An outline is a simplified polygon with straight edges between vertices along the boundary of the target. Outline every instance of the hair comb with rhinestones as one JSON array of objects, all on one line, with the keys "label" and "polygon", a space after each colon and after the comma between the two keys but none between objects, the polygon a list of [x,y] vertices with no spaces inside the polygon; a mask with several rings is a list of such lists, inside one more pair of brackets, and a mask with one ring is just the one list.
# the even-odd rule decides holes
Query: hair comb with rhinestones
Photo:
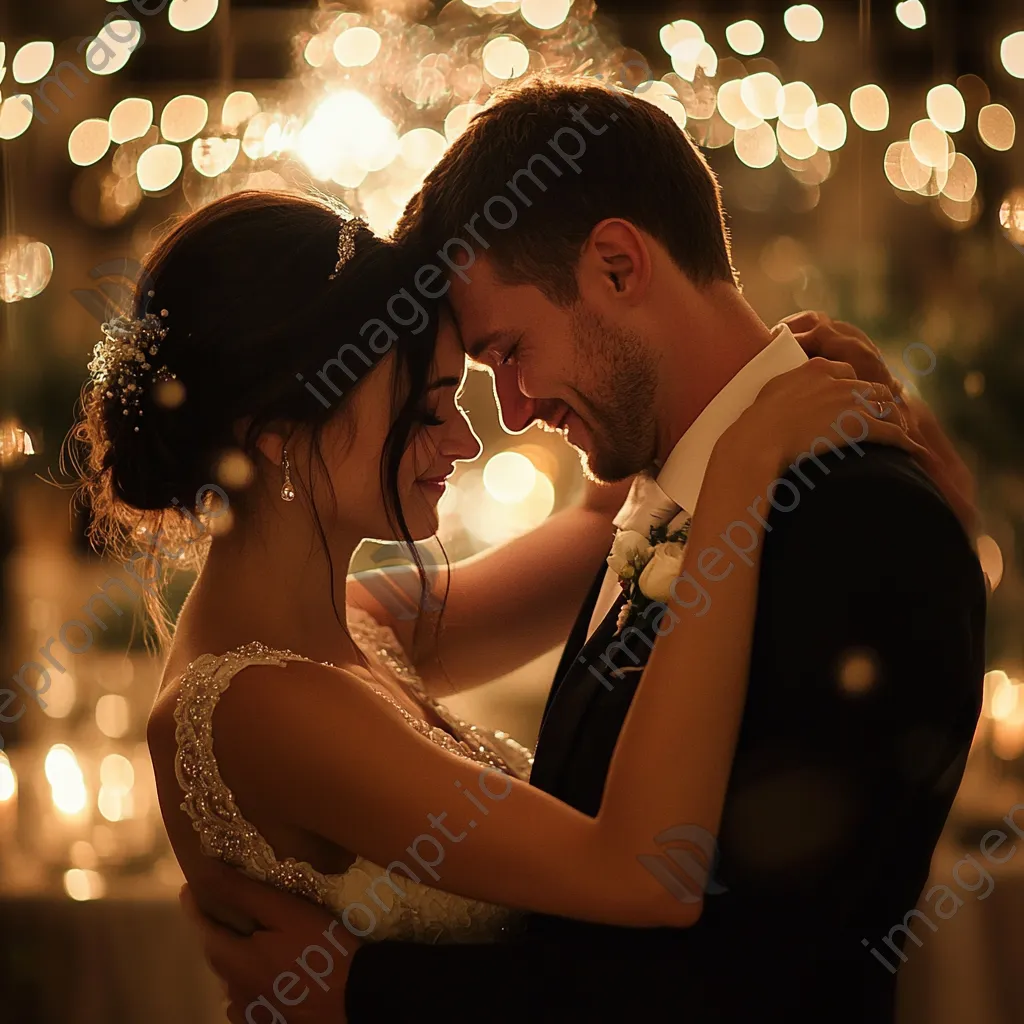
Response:
[{"label": "hair comb with rhinestones", "polygon": [[367,223],[361,218],[357,216],[352,216],[347,219],[343,219],[339,230],[338,249],[338,259],[333,272],[329,276],[329,280],[334,280],[342,268],[355,254],[355,239],[359,230],[368,228]]},{"label": "hair comb with rhinestones", "polygon": [[125,417],[135,414],[142,417],[141,400],[145,386],[176,378],[165,364],[154,370],[155,358],[168,331],[161,318],[168,316],[168,310],[161,310],[160,316],[149,312],[139,320],[120,315],[102,325],[103,338],[97,342],[88,369],[93,382],[104,389],[105,397],[109,399],[119,398]]}]

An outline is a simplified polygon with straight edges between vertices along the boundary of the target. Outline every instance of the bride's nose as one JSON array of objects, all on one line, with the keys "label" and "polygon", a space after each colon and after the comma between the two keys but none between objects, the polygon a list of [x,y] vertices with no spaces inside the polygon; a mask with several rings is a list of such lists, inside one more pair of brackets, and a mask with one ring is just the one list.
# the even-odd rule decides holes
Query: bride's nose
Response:
[{"label": "bride's nose", "polygon": [[461,413],[453,422],[452,431],[445,438],[440,447],[440,451],[446,458],[450,458],[454,461],[473,461],[479,456],[482,450],[482,444],[469,422]]}]

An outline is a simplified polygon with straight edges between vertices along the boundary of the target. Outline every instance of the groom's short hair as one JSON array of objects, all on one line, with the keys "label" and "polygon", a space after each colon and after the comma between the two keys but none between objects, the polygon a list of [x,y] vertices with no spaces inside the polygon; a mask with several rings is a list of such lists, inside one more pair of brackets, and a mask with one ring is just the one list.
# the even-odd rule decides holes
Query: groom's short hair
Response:
[{"label": "groom's short hair", "polygon": [[625,218],[661,242],[676,263],[696,284],[735,280],[718,183],[704,157],[668,113],[643,98],[578,77],[571,79],[536,79],[505,92],[475,116],[427,176],[419,193],[411,200],[395,232],[395,238],[438,250],[459,238],[479,256],[488,255],[503,281],[536,285],[554,301],[568,305],[578,297],[576,269],[583,245],[595,225],[608,217]]}]

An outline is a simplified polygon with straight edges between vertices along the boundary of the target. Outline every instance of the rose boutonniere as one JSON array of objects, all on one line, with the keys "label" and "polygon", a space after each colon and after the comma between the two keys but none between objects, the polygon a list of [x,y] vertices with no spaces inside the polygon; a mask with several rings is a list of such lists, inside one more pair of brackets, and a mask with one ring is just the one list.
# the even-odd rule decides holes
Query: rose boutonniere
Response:
[{"label": "rose boutonniere", "polygon": [[627,599],[619,615],[616,627],[619,633],[644,614],[652,603],[665,603],[671,595],[672,584],[681,573],[685,545],[690,527],[689,513],[681,512],[666,525],[652,527],[647,536],[633,530],[622,530],[616,535],[607,562],[617,576]]}]

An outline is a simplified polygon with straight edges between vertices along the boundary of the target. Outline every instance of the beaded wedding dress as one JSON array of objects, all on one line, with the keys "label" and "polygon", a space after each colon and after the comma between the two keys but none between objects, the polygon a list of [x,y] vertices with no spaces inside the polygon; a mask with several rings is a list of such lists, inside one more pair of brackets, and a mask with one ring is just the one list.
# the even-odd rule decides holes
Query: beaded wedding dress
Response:
[{"label": "beaded wedding dress", "polygon": [[[392,939],[430,943],[493,941],[513,929],[521,915],[509,909],[448,893],[393,872],[389,884],[383,868],[358,855],[343,874],[323,874],[306,862],[277,857],[267,841],[243,815],[221,777],[214,754],[212,719],[218,700],[240,671],[249,665],[284,665],[290,661],[309,661],[302,656],[254,642],[220,655],[205,654],[191,663],[181,677],[176,710],[176,776],[185,796],[181,808],[189,814],[205,855],[220,858],[251,877],[324,905],[365,941]],[[377,674],[386,674],[448,728],[430,724],[378,689],[374,691],[399,709],[409,726],[450,752],[524,780],[529,778],[533,754],[503,732],[491,732],[463,722],[429,696],[393,633],[360,609],[348,608],[349,631]]]}]

